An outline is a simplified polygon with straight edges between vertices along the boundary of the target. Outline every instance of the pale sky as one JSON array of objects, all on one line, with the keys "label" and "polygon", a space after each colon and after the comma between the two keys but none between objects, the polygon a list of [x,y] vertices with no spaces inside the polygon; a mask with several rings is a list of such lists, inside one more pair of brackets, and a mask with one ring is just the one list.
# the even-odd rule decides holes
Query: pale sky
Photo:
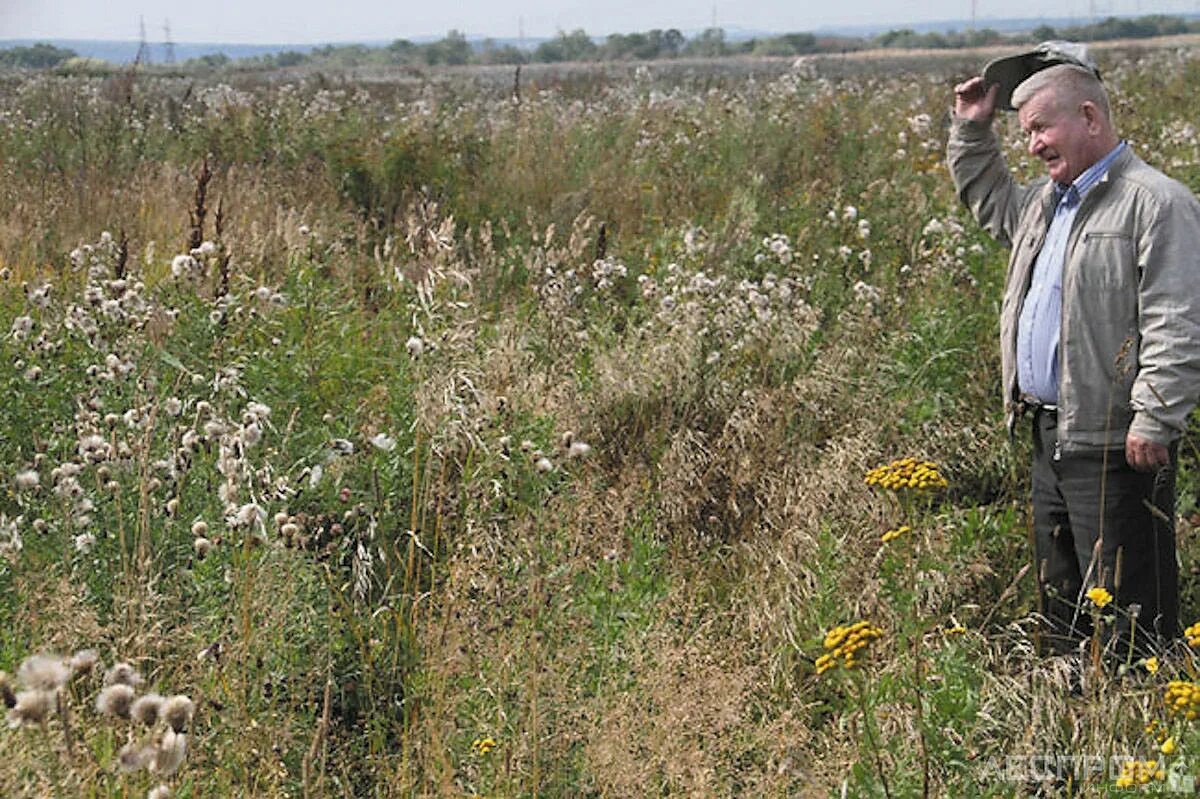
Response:
[{"label": "pale sky", "polygon": [[[716,25],[774,32],[807,31],[834,25],[894,24],[961,19],[971,17],[971,0],[725,0],[559,0],[423,0],[107,0],[0,0],[0,39],[34,38],[138,40],[139,18],[144,19],[148,42],[163,42],[166,23],[175,42],[268,43],[310,43],[361,40],[376,41],[444,34],[451,29],[499,38],[552,36],[558,31],[582,28],[593,36],[672,27],[688,32]],[[991,18],[1073,17],[1085,23],[1091,15],[1200,12],[1200,0],[1061,0],[1057,4],[1038,0],[974,0],[980,28]]]}]

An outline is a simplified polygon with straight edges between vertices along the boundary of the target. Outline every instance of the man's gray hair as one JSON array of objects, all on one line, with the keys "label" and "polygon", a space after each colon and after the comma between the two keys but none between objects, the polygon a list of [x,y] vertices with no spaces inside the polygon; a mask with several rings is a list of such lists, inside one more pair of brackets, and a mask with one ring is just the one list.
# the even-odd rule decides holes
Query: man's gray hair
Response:
[{"label": "man's gray hair", "polygon": [[1102,83],[1090,69],[1072,64],[1059,64],[1044,69],[1037,72],[1017,86],[1012,95],[1012,106],[1018,110],[1036,95],[1047,89],[1054,91],[1056,100],[1060,105],[1082,103],[1089,100],[1099,109],[1105,119],[1111,123],[1111,112],[1107,94]]}]

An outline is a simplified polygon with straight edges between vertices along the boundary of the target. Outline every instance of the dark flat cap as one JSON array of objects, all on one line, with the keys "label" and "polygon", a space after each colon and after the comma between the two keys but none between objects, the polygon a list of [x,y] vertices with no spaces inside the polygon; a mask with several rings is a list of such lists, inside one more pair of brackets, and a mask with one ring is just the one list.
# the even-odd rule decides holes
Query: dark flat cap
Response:
[{"label": "dark flat cap", "polygon": [[1049,67],[1061,64],[1071,64],[1089,69],[1099,80],[1100,76],[1099,69],[1089,56],[1085,45],[1072,42],[1056,40],[1039,43],[1033,50],[1016,55],[993,60],[984,67],[983,75],[986,85],[997,84],[1000,88],[996,99],[997,107],[1006,110],[1013,110],[1012,95],[1016,88],[1033,74]]}]

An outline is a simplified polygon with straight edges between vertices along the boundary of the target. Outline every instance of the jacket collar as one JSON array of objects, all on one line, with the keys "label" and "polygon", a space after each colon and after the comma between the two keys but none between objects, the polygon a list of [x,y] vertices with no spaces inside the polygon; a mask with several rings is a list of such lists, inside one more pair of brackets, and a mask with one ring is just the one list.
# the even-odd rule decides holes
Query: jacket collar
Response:
[{"label": "jacket collar", "polygon": [[[1133,148],[1126,143],[1109,166],[1105,175],[1088,191],[1088,196],[1106,191],[1109,184],[1114,178],[1119,177],[1134,161],[1137,157],[1133,152]],[[1042,218],[1048,224],[1054,213],[1057,202],[1060,195],[1058,184],[1046,177],[1041,196]]]}]

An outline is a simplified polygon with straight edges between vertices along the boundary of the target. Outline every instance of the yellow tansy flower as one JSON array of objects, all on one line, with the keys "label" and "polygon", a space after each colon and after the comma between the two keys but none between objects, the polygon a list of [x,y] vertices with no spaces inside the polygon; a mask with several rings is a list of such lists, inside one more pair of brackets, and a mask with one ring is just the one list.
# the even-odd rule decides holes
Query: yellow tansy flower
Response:
[{"label": "yellow tansy flower", "polygon": [[838,626],[830,630],[824,638],[823,645],[826,652],[817,658],[814,665],[818,675],[838,666],[848,669],[854,669],[858,664],[857,654],[872,642],[883,636],[883,631],[878,627],[866,621],[860,621],[848,626]]},{"label": "yellow tansy flower", "polygon": [[482,738],[477,738],[472,743],[472,750],[482,756],[486,756],[490,751],[496,747],[497,741],[490,736]]},{"label": "yellow tansy flower", "polygon": [[1150,674],[1156,674],[1159,670],[1160,665],[1157,657],[1151,657],[1144,660],[1142,664]]},{"label": "yellow tansy flower", "polygon": [[1087,598],[1098,608],[1103,608],[1112,602],[1113,598],[1110,592],[1102,587],[1096,587],[1089,590],[1086,594]]}]

